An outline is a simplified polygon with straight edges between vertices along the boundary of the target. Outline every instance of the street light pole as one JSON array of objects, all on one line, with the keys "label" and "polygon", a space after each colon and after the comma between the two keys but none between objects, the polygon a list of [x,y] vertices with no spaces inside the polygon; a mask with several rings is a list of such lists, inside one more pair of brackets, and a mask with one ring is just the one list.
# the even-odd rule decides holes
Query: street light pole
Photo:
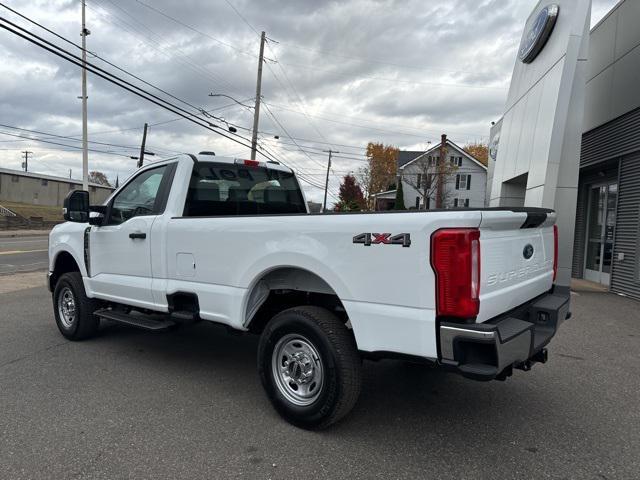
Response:
[{"label": "street light pole", "polygon": [[86,29],[85,18],[85,0],[82,0],[82,29],[81,33],[82,41],[82,156],[83,178],[83,190],[88,190],[89,177],[88,170],[88,142],[87,119],[87,95],[86,50],[86,36],[90,34],[89,30]]}]

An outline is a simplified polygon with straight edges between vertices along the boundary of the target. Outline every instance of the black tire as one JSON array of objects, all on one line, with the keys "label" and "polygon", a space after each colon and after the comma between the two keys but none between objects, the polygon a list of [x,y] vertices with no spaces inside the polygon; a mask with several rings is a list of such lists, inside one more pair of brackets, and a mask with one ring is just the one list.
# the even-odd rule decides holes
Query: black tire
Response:
[{"label": "black tire", "polygon": [[[325,428],[336,422],[349,413],[357,401],[362,386],[361,361],[352,332],[334,315],[325,309],[313,306],[299,306],[280,312],[267,324],[261,336],[258,351],[258,369],[262,383],[271,402],[280,415],[293,424],[304,429],[317,430]],[[273,369],[286,358],[274,360],[274,349],[285,340],[293,337],[292,343],[297,336],[307,341],[318,354],[321,367],[321,386],[316,398],[309,405],[299,405],[290,400],[283,391],[287,389],[276,377]],[[281,368],[286,369],[289,362],[285,361]]]},{"label": "black tire", "polygon": [[[99,326],[99,318],[92,313],[98,308],[97,302],[87,297],[85,291],[80,272],[70,272],[62,275],[56,283],[53,295],[54,316],[58,327],[63,336],[70,340],[83,340],[92,337],[97,333]],[[68,293],[72,296],[75,307],[75,314],[70,321],[62,316],[60,304],[64,293]]]}]

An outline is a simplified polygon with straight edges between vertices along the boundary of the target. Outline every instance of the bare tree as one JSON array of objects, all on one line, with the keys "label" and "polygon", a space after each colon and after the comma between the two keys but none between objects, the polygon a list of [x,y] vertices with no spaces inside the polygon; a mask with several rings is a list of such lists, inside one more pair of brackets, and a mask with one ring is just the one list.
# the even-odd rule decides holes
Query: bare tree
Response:
[{"label": "bare tree", "polygon": [[361,187],[365,200],[367,209],[372,209],[371,200],[370,201],[371,194],[370,190],[371,182],[371,168],[369,164],[367,164],[359,169],[356,175],[356,179]]},{"label": "bare tree", "polygon": [[451,179],[458,170],[458,166],[446,160],[446,155],[444,161],[440,162],[437,155],[429,156],[423,155],[413,163],[405,167],[402,173],[402,180],[417,191],[421,198],[425,209],[427,208],[427,199],[431,198],[435,199],[439,192],[438,185],[442,181],[441,198],[440,205],[446,205],[450,192]]}]

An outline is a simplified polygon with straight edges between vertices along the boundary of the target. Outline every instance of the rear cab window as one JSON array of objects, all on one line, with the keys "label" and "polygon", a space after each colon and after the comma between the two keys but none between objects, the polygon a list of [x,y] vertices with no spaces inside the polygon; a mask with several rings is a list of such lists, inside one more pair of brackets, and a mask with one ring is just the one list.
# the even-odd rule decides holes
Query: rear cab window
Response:
[{"label": "rear cab window", "polygon": [[190,217],[276,214],[294,214],[307,213],[300,187],[293,173],[265,167],[231,163],[199,162],[194,165],[186,198],[183,216]]}]

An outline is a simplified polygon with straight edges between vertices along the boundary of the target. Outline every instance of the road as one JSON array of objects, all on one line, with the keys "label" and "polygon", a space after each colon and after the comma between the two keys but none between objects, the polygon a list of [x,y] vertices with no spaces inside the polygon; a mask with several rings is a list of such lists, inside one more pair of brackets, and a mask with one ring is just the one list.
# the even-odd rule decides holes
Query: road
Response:
[{"label": "road", "polygon": [[1,237],[0,238],[0,275],[9,273],[22,272],[37,270],[42,270],[47,268],[47,248],[48,244],[47,235],[42,236]]},{"label": "road", "polygon": [[[265,479],[367,478],[390,479],[637,479],[640,471],[640,316],[637,302],[609,294],[584,292],[573,297],[575,318],[565,323],[551,346],[549,364],[535,366],[531,372],[517,372],[506,382],[479,383],[456,375],[397,361],[365,362],[363,394],[351,415],[337,425],[320,433],[298,430],[277,417],[262,391],[256,371],[256,337],[230,334],[222,327],[202,323],[170,333],[154,334],[114,325],[104,326],[96,339],[76,343],[64,340],[54,325],[48,291],[39,286],[0,295],[0,478],[105,478],[201,479],[230,478]],[[41,273],[32,274],[39,284],[45,283]]]}]

